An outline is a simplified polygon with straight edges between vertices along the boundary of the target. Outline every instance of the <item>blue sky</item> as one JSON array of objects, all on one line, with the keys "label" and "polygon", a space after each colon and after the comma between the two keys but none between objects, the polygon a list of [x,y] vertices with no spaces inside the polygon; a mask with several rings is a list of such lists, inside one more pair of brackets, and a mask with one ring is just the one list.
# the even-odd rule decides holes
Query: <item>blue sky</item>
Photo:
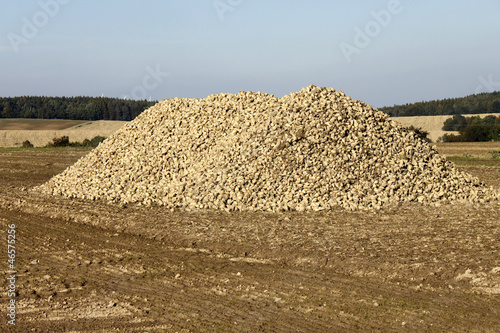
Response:
[{"label": "blue sky", "polygon": [[500,0],[467,1],[452,0],[383,0],[334,1],[320,0],[105,0],[66,0],[14,1],[0,0],[0,96],[44,95],[49,96],[99,96],[156,99],[179,97],[205,97],[210,94],[243,90],[268,92],[280,97],[310,84],[332,87],[376,107],[412,102],[461,96],[500,89]]}]

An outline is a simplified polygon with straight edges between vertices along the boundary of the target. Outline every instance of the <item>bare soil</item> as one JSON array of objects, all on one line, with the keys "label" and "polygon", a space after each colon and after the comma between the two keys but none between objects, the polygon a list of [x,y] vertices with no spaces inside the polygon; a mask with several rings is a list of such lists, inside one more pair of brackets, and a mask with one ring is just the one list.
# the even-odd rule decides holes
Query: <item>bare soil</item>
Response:
[{"label": "bare soil", "polygon": [[[15,328],[9,326],[5,314],[0,320],[0,331],[37,332],[341,332],[349,331],[414,332],[500,332],[500,203],[452,205],[434,207],[406,204],[378,211],[350,212],[342,210],[326,213],[225,213],[214,211],[173,212],[160,207],[110,205],[103,203],[37,196],[29,191],[73,163],[89,150],[81,149],[41,149],[7,150],[0,150],[0,237],[4,255],[0,256],[3,276],[0,297],[2,315],[7,307],[7,224],[15,223],[17,232],[16,255],[18,304]],[[464,170],[499,188],[500,167],[461,166]]]}]

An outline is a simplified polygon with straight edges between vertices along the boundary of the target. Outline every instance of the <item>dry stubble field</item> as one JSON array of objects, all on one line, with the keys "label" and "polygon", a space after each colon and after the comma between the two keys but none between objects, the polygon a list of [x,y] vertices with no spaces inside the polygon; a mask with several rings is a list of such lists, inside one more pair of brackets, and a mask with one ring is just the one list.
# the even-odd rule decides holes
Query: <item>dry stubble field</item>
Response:
[{"label": "dry stubble field", "polygon": [[81,142],[85,139],[91,139],[96,136],[102,136],[107,137],[124,125],[127,121],[106,121],[108,120],[92,121],[64,120],[56,119],[30,119],[19,118],[15,119],[0,119],[0,147],[22,147],[22,143],[26,140],[30,141],[35,147],[43,147],[52,142],[53,139],[57,137],[68,136],[71,142]]},{"label": "dry stubble field", "polygon": [[[224,213],[211,211],[171,212],[160,207],[112,206],[97,202],[37,197],[26,190],[44,182],[73,163],[89,150],[75,149],[2,149],[0,153],[0,204],[2,272],[7,268],[7,224],[15,224],[17,232],[16,257],[18,304],[15,330],[7,324],[6,273],[2,279],[0,331],[37,332],[260,332],[422,331],[439,332],[500,332],[500,203],[430,207],[403,205],[370,212],[288,213]],[[500,187],[500,163],[470,160],[459,167],[493,186]],[[438,145],[442,154],[460,156],[465,152],[478,157],[484,146],[476,144],[471,146]]]}]

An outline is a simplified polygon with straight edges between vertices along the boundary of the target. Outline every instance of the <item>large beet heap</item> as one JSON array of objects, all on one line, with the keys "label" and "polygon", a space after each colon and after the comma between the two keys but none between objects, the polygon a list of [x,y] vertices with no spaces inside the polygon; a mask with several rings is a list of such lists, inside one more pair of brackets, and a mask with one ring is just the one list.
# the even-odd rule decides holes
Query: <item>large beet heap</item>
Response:
[{"label": "large beet heap", "polygon": [[327,210],[339,206],[350,209],[375,208],[394,202],[415,201],[426,204],[462,200],[477,202],[498,199],[498,192],[481,184],[478,180],[457,170],[424,141],[387,118],[385,114],[360,101],[356,101],[333,89],[311,86],[281,98],[258,92],[211,95],[204,99],[175,99],[164,100],[147,110],[69,168],[37,189],[45,193],[87,199],[101,199],[114,202],[129,203],[158,204],[173,208],[195,209],[200,208],[235,210]]}]

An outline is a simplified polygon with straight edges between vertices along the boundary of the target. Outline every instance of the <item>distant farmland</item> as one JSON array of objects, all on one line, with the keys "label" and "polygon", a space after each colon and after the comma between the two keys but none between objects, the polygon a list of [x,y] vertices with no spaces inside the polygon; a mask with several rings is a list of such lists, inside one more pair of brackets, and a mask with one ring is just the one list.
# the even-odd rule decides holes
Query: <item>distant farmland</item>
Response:
[{"label": "distant farmland", "polygon": [[[417,128],[421,128],[428,132],[429,132],[429,137],[434,143],[441,137],[445,134],[458,134],[458,132],[443,131],[442,128],[444,124],[445,120],[454,117],[451,115],[444,115],[442,116],[421,116],[399,117],[391,117],[391,119],[399,123],[404,126],[413,126]],[[498,117],[500,114],[497,113],[493,114],[465,114],[462,116],[468,117],[472,117],[479,116],[482,118],[491,115]]]},{"label": "distant farmland", "polygon": [[21,130],[61,130],[66,129],[73,126],[89,122],[90,121],[74,120],[67,120],[53,119],[49,120],[45,119],[28,119],[20,118],[4,119],[0,118],[0,130],[12,130],[16,131]]},{"label": "distant farmland", "polygon": [[86,139],[91,139],[96,136],[102,136],[107,137],[124,125],[127,121],[87,121],[65,120],[22,119],[0,119],[0,147],[20,147],[24,141],[29,140],[35,147],[41,147],[46,145],[51,142],[53,138],[57,137],[68,136],[71,142],[81,142]]}]

